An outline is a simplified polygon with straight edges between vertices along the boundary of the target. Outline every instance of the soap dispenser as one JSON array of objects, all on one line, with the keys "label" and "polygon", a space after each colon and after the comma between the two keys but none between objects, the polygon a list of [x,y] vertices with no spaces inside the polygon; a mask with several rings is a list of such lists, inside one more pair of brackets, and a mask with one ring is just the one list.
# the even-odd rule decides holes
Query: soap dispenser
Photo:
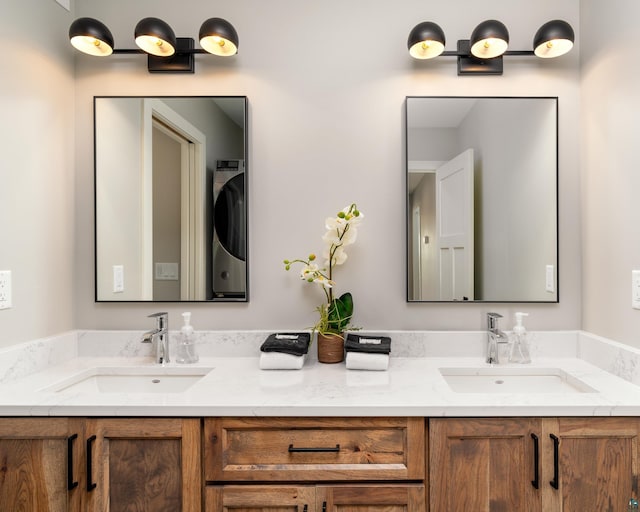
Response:
[{"label": "soap dispenser", "polygon": [[178,342],[176,362],[184,364],[190,364],[198,362],[199,358],[196,351],[195,343],[194,330],[190,323],[191,312],[186,312],[182,314],[184,324],[181,329],[180,337]]},{"label": "soap dispenser", "polygon": [[526,364],[531,363],[528,334],[523,324],[523,317],[528,316],[528,313],[518,312],[515,313],[516,325],[513,327],[509,362]]}]

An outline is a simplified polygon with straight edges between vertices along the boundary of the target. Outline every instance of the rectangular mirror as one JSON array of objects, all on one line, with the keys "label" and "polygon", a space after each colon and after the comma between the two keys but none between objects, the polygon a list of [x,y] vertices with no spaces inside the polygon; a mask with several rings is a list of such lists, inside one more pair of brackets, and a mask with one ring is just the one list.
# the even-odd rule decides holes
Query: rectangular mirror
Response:
[{"label": "rectangular mirror", "polygon": [[246,168],[247,142],[247,99],[243,96],[231,97],[94,97],[95,190],[95,269],[96,301],[142,301],[165,302],[196,301],[248,301]]},{"label": "rectangular mirror", "polygon": [[407,221],[407,301],[558,302],[558,99],[552,97],[409,97],[406,101]]}]

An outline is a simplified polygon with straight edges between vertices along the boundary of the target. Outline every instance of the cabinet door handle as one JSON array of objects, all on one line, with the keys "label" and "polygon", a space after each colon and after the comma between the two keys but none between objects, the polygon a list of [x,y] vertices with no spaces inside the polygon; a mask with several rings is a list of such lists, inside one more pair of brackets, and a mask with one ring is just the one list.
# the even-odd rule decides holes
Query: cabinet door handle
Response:
[{"label": "cabinet door handle", "polygon": [[552,434],[550,434],[550,438],[552,439],[554,448],[554,473],[553,480],[550,481],[550,485],[557,490],[559,489],[559,438]]},{"label": "cabinet door handle", "polygon": [[322,507],[322,512],[326,512],[327,508],[327,504],[326,501],[324,501]]},{"label": "cabinet door handle", "polygon": [[87,439],[86,444],[86,465],[87,487],[87,491],[90,492],[96,488],[97,484],[93,482],[92,469],[92,451],[93,443],[96,439],[96,435],[93,435]]},{"label": "cabinet door handle", "polygon": [[67,478],[68,490],[72,490],[79,486],[78,481],[74,481],[73,468],[73,448],[74,442],[77,438],[79,434],[74,434],[67,438]]},{"label": "cabinet door handle", "polygon": [[340,452],[340,445],[338,444],[334,447],[295,447],[291,443],[288,448],[288,453],[303,452]]},{"label": "cabinet door handle", "polygon": [[534,459],[534,479],[530,482],[535,489],[539,489],[539,441],[538,436],[531,432],[531,437],[533,441]]},{"label": "cabinet door handle", "polygon": [[308,506],[306,503],[303,508],[303,512],[308,512]]}]

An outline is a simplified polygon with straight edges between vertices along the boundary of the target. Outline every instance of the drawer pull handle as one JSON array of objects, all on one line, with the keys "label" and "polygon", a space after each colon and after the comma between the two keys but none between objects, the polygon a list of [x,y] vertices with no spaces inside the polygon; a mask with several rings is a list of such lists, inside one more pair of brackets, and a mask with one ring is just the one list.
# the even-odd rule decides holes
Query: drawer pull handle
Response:
[{"label": "drawer pull handle", "polygon": [[96,435],[93,435],[87,439],[86,444],[86,459],[87,487],[87,491],[90,492],[94,490],[97,486],[97,484],[93,482],[92,468],[93,464],[92,459],[92,450],[93,444],[96,439]]},{"label": "drawer pull handle", "polygon": [[559,489],[559,438],[551,433],[550,435],[551,440],[552,438],[554,450],[553,452],[554,468],[554,472],[553,479],[550,483],[551,487],[557,490]]},{"label": "drawer pull handle", "polygon": [[73,449],[74,441],[78,438],[78,434],[74,434],[67,438],[67,484],[68,490],[72,490],[79,486],[78,481],[75,481],[73,473],[74,466],[73,465]]},{"label": "drawer pull handle", "polygon": [[295,447],[291,443],[288,448],[288,452],[290,453],[305,452],[303,453],[314,452],[336,452],[336,453],[340,451],[340,445],[338,444],[334,447]]},{"label": "drawer pull handle", "polygon": [[534,479],[530,482],[535,489],[539,489],[539,440],[537,435],[531,432],[531,437],[533,441],[534,457]]}]

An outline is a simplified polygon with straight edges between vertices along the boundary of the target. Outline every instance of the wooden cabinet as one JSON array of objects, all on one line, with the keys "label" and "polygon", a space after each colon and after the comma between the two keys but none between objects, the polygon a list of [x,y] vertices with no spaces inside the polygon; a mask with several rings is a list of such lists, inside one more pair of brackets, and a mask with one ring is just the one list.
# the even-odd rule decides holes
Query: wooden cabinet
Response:
[{"label": "wooden cabinet", "polygon": [[363,512],[424,512],[426,508],[425,488],[423,484],[384,484],[368,485],[321,486],[317,487],[316,502],[316,512],[350,512],[354,511]]},{"label": "wooden cabinet", "polygon": [[205,477],[207,481],[319,481],[340,479],[353,481],[364,480],[423,480],[425,472],[425,439],[423,418],[207,418],[204,424],[205,448]]},{"label": "wooden cabinet", "polygon": [[506,511],[525,510],[529,512],[542,511],[539,494],[531,482],[536,478],[535,458],[532,434],[539,433],[539,420],[533,419],[438,419],[430,420],[429,429],[430,446],[429,491],[431,512]]},{"label": "wooden cabinet", "polygon": [[640,418],[430,418],[428,430],[423,418],[208,418],[203,421],[199,418],[0,418],[0,511],[77,512],[139,511],[178,512],[215,512],[469,512],[510,512],[521,509],[530,512],[615,512],[626,510],[630,497],[638,498]]},{"label": "wooden cabinet", "polygon": [[553,512],[581,512],[585,510],[608,512],[626,510],[629,499],[638,495],[638,436],[640,432],[640,418],[519,418],[461,419],[433,419],[429,421],[430,468],[430,512],[448,511],[502,512],[518,510]]},{"label": "wooden cabinet", "polygon": [[87,503],[86,510],[98,512],[112,511],[197,512],[201,510],[202,496],[200,419],[164,418],[139,418],[135,419],[102,419],[88,420],[86,426],[87,448]]},{"label": "wooden cabinet", "polygon": [[205,492],[205,510],[219,512],[312,512],[315,508],[315,489],[311,486],[285,485],[250,485],[246,486],[232,485],[207,485]]},{"label": "wooden cabinet", "polygon": [[119,418],[113,419],[50,418],[1,418],[0,423],[0,511],[69,512],[145,511],[164,512],[200,512],[202,507],[201,436],[200,419]]},{"label": "wooden cabinet", "polygon": [[341,512],[356,510],[360,512],[425,512],[425,486],[421,484],[377,484],[373,485],[369,484],[351,485],[320,485],[316,486],[304,485],[297,486],[277,485],[241,485],[207,486],[206,493],[206,510],[220,512]]},{"label": "wooden cabinet", "polygon": [[3,418],[0,422],[0,511],[68,512],[81,510],[81,470],[80,443],[81,427],[76,420],[65,418]]},{"label": "wooden cabinet", "polygon": [[[547,460],[545,466],[547,472],[544,476],[543,511],[552,510],[566,512],[592,510],[600,512],[611,512],[626,511],[630,498],[638,498],[638,466],[640,423],[640,418],[613,418],[574,418],[544,419],[543,424],[543,437],[547,438],[548,446],[544,453]],[[557,482],[558,490],[551,486],[550,482]],[[558,462],[553,464],[557,456]]]},{"label": "wooden cabinet", "polygon": [[[205,420],[204,429],[205,478],[209,484],[204,492],[207,512],[285,512],[344,512],[357,510],[361,512],[423,512],[427,509],[424,484],[426,451],[425,420],[421,418],[211,418]],[[271,485],[255,485],[254,482],[276,482]]]}]

